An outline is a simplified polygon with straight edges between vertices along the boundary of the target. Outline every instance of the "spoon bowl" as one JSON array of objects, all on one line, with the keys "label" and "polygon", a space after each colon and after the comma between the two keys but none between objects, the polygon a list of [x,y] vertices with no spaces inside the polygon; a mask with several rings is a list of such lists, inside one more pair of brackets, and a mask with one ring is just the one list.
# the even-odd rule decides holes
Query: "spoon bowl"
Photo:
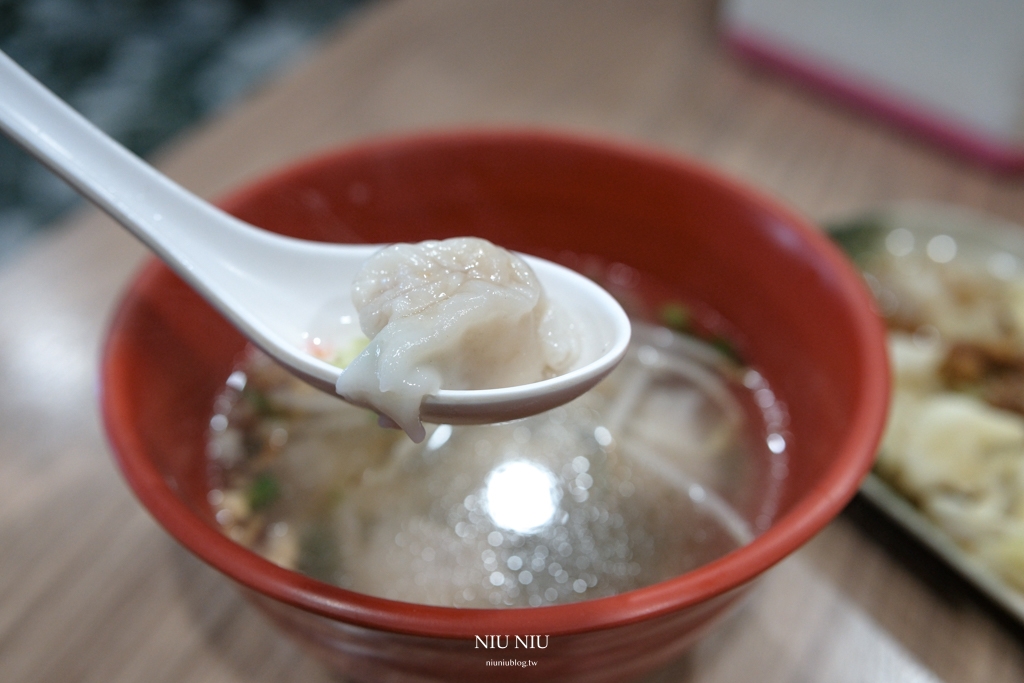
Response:
[{"label": "spoon bowl", "polygon": [[[333,395],[342,370],[308,353],[309,326],[327,309],[355,320],[355,311],[348,299],[348,286],[366,259],[385,245],[328,244],[287,237],[259,229],[227,214],[177,185],[100,131],[0,52],[0,129],[141,240],[255,344],[308,383]],[[625,353],[630,334],[629,318],[615,300],[592,281],[568,269],[536,257],[525,257],[550,298],[579,320],[587,335],[583,357],[572,371],[544,381],[512,387],[481,390],[440,391],[425,398],[420,411],[422,421],[463,424],[497,422],[525,417],[560,405],[586,392],[616,366]]]}]

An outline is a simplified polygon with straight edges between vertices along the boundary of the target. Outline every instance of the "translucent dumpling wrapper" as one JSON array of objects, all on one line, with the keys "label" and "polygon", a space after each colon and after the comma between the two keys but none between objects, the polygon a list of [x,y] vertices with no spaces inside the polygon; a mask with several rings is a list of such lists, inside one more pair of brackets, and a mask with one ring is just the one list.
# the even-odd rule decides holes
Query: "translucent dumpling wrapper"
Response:
[{"label": "translucent dumpling wrapper", "polygon": [[354,281],[351,292],[363,331],[372,341],[338,379],[337,392],[348,401],[371,408],[381,415],[383,423],[399,426],[419,443],[426,433],[419,419],[421,399],[442,389],[460,390],[497,388],[533,383],[568,371],[579,354],[579,338],[573,322],[548,300],[535,274],[521,258],[480,238],[458,238],[389,246],[369,259]]}]

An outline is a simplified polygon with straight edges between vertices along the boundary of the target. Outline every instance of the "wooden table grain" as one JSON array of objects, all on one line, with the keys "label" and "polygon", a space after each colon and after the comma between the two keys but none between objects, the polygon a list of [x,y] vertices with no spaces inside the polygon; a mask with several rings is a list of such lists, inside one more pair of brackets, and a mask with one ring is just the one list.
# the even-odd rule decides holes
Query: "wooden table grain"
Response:
[{"label": "wooden table grain", "polygon": [[[973,206],[1024,223],[1024,179],[995,176],[823,98],[733,60],[715,37],[716,4],[702,0],[393,0],[374,3],[290,70],[242,103],[187,134],[155,159],[166,172],[203,196],[212,196],[298,157],[367,137],[456,126],[539,126],[639,142],[696,157],[820,219],[896,199],[935,199]],[[120,293],[146,253],[130,236],[92,210],[84,210],[46,233],[0,269],[0,681],[118,682],[336,681],[242,601],[228,581],[177,546],[134,501],[113,465],[98,421],[96,371],[103,332]],[[846,514],[766,576],[745,607],[691,653],[651,681],[792,683],[881,681],[998,683],[1024,680],[1021,631],[866,514]]]}]

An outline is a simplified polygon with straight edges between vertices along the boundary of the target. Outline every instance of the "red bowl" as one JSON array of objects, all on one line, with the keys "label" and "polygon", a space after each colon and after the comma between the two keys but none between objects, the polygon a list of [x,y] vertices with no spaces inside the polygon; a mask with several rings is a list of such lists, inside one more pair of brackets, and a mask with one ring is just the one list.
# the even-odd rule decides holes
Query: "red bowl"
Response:
[{"label": "red bowl", "polygon": [[[859,275],[817,229],[779,204],[692,162],[633,147],[538,132],[462,132],[386,140],[332,152],[281,171],[228,197],[221,205],[240,218],[270,230],[314,240],[386,243],[473,234],[517,250],[550,255],[567,249],[630,265],[714,310],[738,334],[741,347],[786,404],[790,414],[789,471],[774,524],[751,543],[705,566],[662,583],[613,597],[533,609],[485,610],[426,607],[356,594],[276,566],[220,534],[210,508],[204,443],[214,400],[246,341],[161,262],[151,261],[131,285],[110,329],[102,365],[102,407],[107,432],[128,483],[157,520],[187,548],[243,586],[245,594],[295,637],[356,680],[485,680],[490,678],[597,682],[628,680],[670,661],[731,606],[760,574],[804,543],[841,510],[870,466],[887,410],[888,374],[882,329]],[[481,649],[477,635],[548,635],[546,649]],[[537,667],[493,667],[487,659],[535,660]]]}]

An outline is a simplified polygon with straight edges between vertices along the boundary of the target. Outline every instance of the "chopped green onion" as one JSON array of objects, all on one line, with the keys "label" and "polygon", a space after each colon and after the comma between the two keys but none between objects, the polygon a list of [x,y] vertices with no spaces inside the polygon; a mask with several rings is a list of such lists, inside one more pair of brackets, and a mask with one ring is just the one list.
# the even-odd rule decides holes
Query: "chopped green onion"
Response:
[{"label": "chopped green onion", "polygon": [[257,415],[272,415],[275,411],[270,402],[263,392],[249,388],[245,388],[242,392],[242,397],[250,406]]},{"label": "chopped green onion", "polygon": [[846,223],[829,225],[824,226],[828,235],[847,255],[851,259],[862,266],[877,252],[886,228],[876,217],[868,217]]},{"label": "chopped green onion", "polygon": [[728,358],[739,365],[743,365],[744,364],[739,354],[731,342],[725,338],[720,336],[715,336],[710,342],[713,347]]},{"label": "chopped green onion", "polygon": [[333,583],[338,565],[338,552],[333,534],[329,525],[321,521],[314,523],[301,535],[298,568],[300,572],[319,580]]},{"label": "chopped green onion", "polygon": [[250,485],[248,491],[248,497],[250,508],[254,511],[259,511],[268,507],[278,499],[281,493],[279,484],[276,478],[270,473],[264,472],[256,477]]},{"label": "chopped green onion", "polygon": [[361,354],[369,344],[370,340],[365,337],[360,335],[349,340],[337,350],[331,363],[337,367],[341,368],[345,368]]},{"label": "chopped green onion", "polygon": [[690,332],[692,323],[690,311],[685,305],[677,302],[673,302],[664,305],[661,310],[660,315],[661,323],[668,328],[681,332]]}]

